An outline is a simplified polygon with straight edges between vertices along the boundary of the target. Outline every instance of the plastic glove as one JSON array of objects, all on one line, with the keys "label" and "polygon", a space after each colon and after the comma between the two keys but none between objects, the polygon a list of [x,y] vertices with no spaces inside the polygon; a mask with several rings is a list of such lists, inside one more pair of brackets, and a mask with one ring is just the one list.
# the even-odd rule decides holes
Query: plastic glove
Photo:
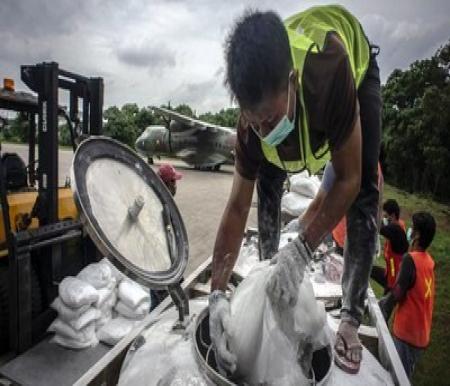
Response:
[{"label": "plastic glove", "polygon": [[270,300],[275,304],[279,304],[283,306],[293,306],[297,303],[298,297],[298,290],[303,278],[306,266],[312,258],[312,254],[302,241],[298,237],[281,248],[271,261],[271,265],[275,265],[272,273],[267,282],[266,288],[266,292]]},{"label": "plastic glove", "polygon": [[216,356],[216,360],[219,370],[223,375],[227,375],[226,372],[233,374],[236,369],[237,357],[229,350],[228,343],[231,329],[230,322],[230,304],[224,292],[219,290],[214,290],[209,296],[209,319],[210,337]]}]

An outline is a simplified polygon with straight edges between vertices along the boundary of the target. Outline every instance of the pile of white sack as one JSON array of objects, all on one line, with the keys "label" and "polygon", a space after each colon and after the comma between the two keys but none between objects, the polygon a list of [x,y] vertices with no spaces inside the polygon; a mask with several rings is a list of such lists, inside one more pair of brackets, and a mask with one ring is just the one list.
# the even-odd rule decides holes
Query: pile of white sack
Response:
[{"label": "pile of white sack", "polygon": [[149,313],[150,305],[149,290],[144,288],[127,278],[123,278],[119,284],[117,290],[117,301],[114,307],[116,316],[109,322],[104,325],[97,333],[98,339],[104,343],[110,345],[114,345],[132,330],[135,325]]},{"label": "pile of white sack", "polygon": [[97,320],[101,319],[101,313],[95,306],[99,298],[99,294],[95,287],[90,284],[75,277],[66,277],[59,285],[59,295],[50,306],[57,311],[58,316],[49,327],[48,331],[56,333],[52,341],[64,347],[76,349],[80,349],[97,345],[98,341],[95,329]]},{"label": "pile of white sack", "polygon": [[145,291],[140,285],[130,280],[123,279],[118,287],[118,301],[114,309],[121,315],[127,318],[135,320],[141,320],[149,313],[150,303],[149,290]]},{"label": "pile of white sack", "polygon": [[298,217],[302,215],[318,192],[321,183],[318,177],[314,175],[309,177],[307,170],[300,173],[292,175],[289,179],[290,185],[290,191],[284,194],[281,201],[281,211],[292,216]]},{"label": "pile of white sack", "polygon": [[[50,306],[57,311],[58,316],[47,330],[56,334],[51,341],[68,348],[79,349],[96,346],[99,341],[113,345],[130,332],[138,319],[142,319],[148,312],[150,306],[148,291],[126,277],[105,258],[99,262],[88,265],[75,277],[65,277],[59,285],[59,295]],[[129,306],[132,312],[124,315],[128,310]]]}]

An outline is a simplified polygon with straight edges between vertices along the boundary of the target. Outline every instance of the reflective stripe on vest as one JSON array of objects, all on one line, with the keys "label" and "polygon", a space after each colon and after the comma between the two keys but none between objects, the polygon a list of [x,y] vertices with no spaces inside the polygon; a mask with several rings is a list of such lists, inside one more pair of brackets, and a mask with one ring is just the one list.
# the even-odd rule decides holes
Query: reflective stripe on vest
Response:
[{"label": "reflective stripe on vest", "polygon": [[409,252],[415,264],[416,276],[414,286],[409,289],[404,300],[399,303],[395,315],[393,327],[394,335],[405,342],[416,347],[423,348],[429,344],[430,338],[431,327],[435,288],[434,261],[428,253],[424,252]]},{"label": "reflective stripe on vest", "polygon": [[300,108],[298,125],[299,129],[300,153],[300,159],[293,161],[281,161],[276,147],[261,141],[262,150],[265,157],[268,161],[282,169],[286,169],[289,172],[297,172],[307,168],[309,172],[314,174],[322,168],[330,157],[327,143],[314,154],[311,148],[309,137],[308,115],[305,107],[303,89],[301,84],[306,56],[310,54],[316,54],[322,51],[328,33],[333,32],[337,33],[345,47],[348,56],[357,89],[361,83],[369,64],[370,54],[369,45],[360,24],[357,19],[341,6],[330,5],[314,7],[292,16],[285,21],[285,25],[289,39],[294,68],[298,70],[300,83],[298,95]]}]

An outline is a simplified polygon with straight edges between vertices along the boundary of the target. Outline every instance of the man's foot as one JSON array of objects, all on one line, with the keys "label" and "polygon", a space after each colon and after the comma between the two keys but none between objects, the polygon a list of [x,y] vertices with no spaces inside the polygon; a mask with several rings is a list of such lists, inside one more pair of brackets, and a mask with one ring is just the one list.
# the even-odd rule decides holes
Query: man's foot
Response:
[{"label": "man's foot", "polygon": [[356,374],[359,370],[362,357],[362,346],[359,340],[357,332],[358,331],[358,327],[346,321],[341,321],[339,328],[336,334],[335,351],[335,362],[338,367],[351,374]]}]

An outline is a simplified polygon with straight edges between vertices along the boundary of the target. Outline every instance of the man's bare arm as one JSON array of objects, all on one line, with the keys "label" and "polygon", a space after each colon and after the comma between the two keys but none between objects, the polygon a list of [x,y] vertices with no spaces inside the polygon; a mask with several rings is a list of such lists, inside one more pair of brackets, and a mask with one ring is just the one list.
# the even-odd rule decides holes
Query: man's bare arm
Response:
[{"label": "man's bare arm", "polygon": [[254,181],[244,179],[236,172],[234,173],[232,190],[220,224],[216,238],[213,256],[212,279],[211,290],[225,290],[230,277],[239,252],[251,203],[254,186]]},{"label": "man's bare arm", "polygon": [[355,199],[360,190],[362,153],[361,129],[360,118],[358,116],[352,129],[350,136],[342,146],[337,150],[331,152],[332,163],[335,171],[336,177],[335,182],[328,193],[325,196],[319,209],[316,214],[309,223],[305,224],[305,237],[309,245],[312,249],[316,248],[326,234],[332,230],[345,214]]},{"label": "man's bare arm", "polygon": [[323,189],[319,189],[319,190],[313,200],[308,207],[304,213],[299,218],[300,224],[300,228],[302,229],[307,226],[305,224],[309,224],[316,215],[318,212],[325,198],[326,193]]}]

